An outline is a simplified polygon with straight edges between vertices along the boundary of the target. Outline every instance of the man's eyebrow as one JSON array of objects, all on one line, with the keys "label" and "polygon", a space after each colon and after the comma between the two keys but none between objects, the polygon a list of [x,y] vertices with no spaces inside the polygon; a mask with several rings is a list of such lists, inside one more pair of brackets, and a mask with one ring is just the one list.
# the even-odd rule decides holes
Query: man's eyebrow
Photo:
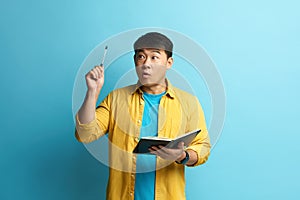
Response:
[{"label": "man's eyebrow", "polygon": [[144,50],[140,49],[136,51],[138,52],[136,53],[144,53]]},{"label": "man's eyebrow", "polygon": [[[159,49],[155,49],[150,52],[154,53],[152,52],[156,53],[161,54],[160,50]],[[139,53],[145,53],[145,50],[144,49],[140,49],[136,52]]]},{"label": "man's eyebrow", "polygon": [[151,52],[155,52],[159,54],[160,54],[162,53],[158,50],[154,50]]}]

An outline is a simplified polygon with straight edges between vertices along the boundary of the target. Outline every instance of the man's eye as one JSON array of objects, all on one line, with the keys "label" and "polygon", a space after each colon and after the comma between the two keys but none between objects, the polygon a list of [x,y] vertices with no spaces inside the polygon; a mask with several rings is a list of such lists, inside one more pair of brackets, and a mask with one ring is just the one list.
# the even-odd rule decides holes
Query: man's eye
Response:
[{"label": "man's eye", "polygon": [[151,58],[155,60],[158,59],[160,58],[157,56],[154,56]]},{"label": "man's eye", "polygon": [[146,57],[143,55],[138,55],[138,59],[144,59]]}]

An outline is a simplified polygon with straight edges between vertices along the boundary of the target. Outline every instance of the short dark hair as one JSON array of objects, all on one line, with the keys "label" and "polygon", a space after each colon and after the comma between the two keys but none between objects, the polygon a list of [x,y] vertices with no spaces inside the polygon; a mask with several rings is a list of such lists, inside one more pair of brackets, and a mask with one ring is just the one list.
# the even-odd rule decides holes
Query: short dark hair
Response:
[{"label": "short dark hair", "polygon": [[138,51],[145,48],[154,48],[161,49],[165,51],[167,55],[167,58],[172,57],[173,45],[173,44],[169,38],[162,34],[157,32],[150,32],[143,35],[136,40],[134,44],[134,50],[136,55]]}]

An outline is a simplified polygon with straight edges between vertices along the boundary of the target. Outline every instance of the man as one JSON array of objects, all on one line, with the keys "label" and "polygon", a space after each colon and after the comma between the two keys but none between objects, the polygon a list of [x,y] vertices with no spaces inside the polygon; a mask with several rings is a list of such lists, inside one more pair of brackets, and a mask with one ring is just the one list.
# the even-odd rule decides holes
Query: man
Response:
[{"label": "man", "polygon": [[[184,166],[196,166],[204,163],[208,158],[210,151],[210,144],[203,111],[196,97],[173,86],[166,78],[166,71],[172,67],[173,61],[172,55],[173,44],[165,35],[155,32],[150,32],[140,37],[134,44],[134,57],[135,67],[138,78],[137,84],[112,91],[95,110],[96,102],[104,83],[104,68],[98,65],[86,74],[87,93],[84,102],[76,116],[76,136],[79,141],[88,143],[97,139],[107,133],[110,142],[109,149],[110,174],[107,189],[107,199],[120,200],[118,199],[152,200],[156,199],[181,200],[185,199],[185,189]],[[202,130],[187,148],[183,143],[179,144],[177,149],[171,149],[160,146],[154,146],[149,149],[152,155],[136,155],[132,153],[141,136],[155,136],[172,138],[197,129]]]}]

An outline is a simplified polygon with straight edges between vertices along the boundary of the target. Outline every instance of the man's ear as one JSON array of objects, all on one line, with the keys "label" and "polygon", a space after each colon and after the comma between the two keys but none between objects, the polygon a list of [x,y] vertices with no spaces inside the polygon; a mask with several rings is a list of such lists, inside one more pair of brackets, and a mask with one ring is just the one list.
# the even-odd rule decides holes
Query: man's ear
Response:
[{"label": "man's ear", "polygon": [[167,69],[170,69],[172,67],[173,63],[174,62],[173,57],[169,57],[167,61]]}]

